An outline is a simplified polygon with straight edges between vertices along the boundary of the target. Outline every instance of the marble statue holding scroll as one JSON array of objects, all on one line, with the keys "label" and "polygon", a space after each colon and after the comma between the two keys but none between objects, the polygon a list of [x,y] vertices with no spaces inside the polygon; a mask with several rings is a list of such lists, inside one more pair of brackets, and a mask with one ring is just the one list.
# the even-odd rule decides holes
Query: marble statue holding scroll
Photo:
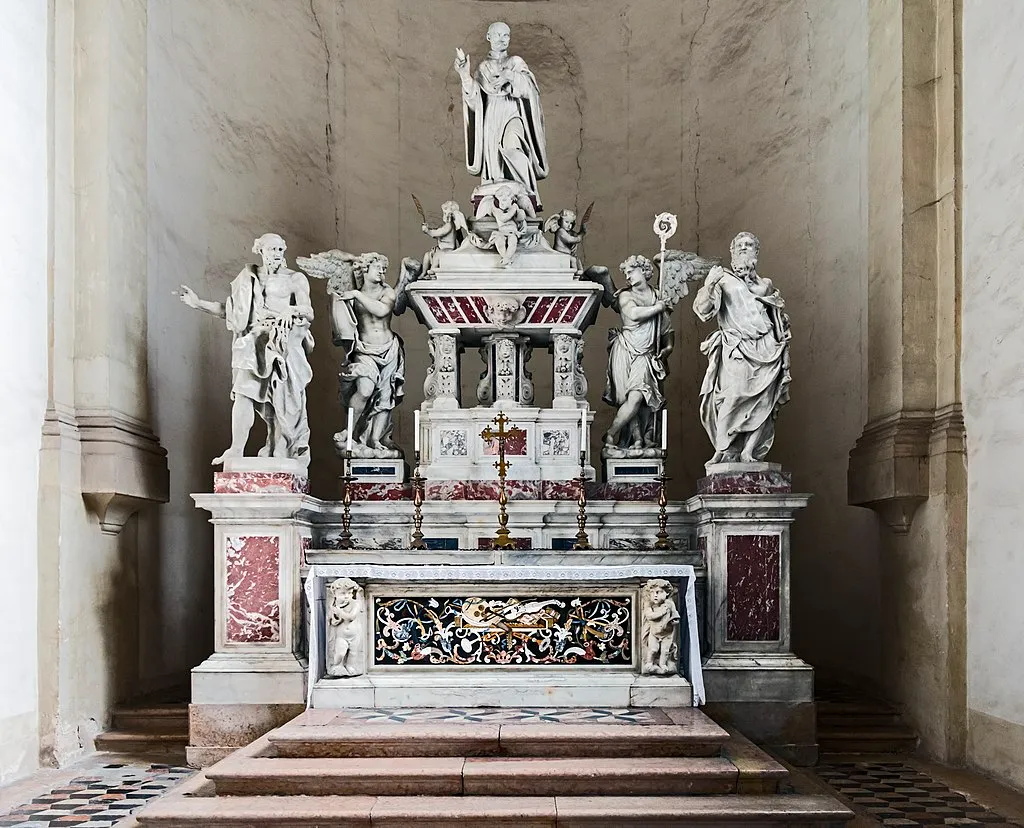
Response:
[{"label": "marble statue holding scroll", "polygon": [[365,658],[366,608],[363,588],[350,578],[337,578],[326,586],[326,675],[336,677],[348,677],[362,675],[366,669]]},{"label": "marble statue holding scroll", "polygon": [[718,329],[701,344],[701,352],[708,356],[708,365],[700,393],[700,419],[715,449],[709,465],[723,463],[750,463],[763,461],[773,443],[778,409],[789,399],[791,330],[783,299],[771,280],[760,276],[756,269],[760,246],[758,239],[751,233],[741,232],[730,244],[731,267],[713,267],[694,300],[693,310],[701,321],[718,320]]},{"label": "marble statue holding scroll", "polygon": [[230,285],[230,294],[223,303],[203,300],[188,286],[182,285],[178,296],[184,304],[224,319],[233,336],[231,361],[232,375],[231,446],[213,461],[214,465],[243,456],[245,445],[257,414],[266,422],[267,439],[258,456],[296,459],[308,466],[310,433],[306,408],[306,388],[313,375],[308,357],[314,344],[310,328],[313,318],[308,281],[304,275],[288,268],[285,259],[286,244],[281,236],[268,232],[255,241],[253,251],[261,256],[262,265],[246,265]]},{"label": "marble statue holding scroll", "polygon": [[678,671],[679,635],[679,622],[680,616],[676,603],[677,591],[668,580],[652,579],[643,584],[641,591],[641,631],[642,659],[641,672],[645,675],[675,675]]},{"label": "marble statue holding scroll", "polygon": [[469,57],[458,48],[454,65],[462,85],[466,166],[471,174],[480,176],[483,185],[505,181],[518,182],[539,208],[537,182],[548,176],[548,165],[544,118],[537,81],[524,60],[520,56],[509,55],[510,27],[502,22],[494,22],[487,29],[487,39],[490,45],[489,55],[478,64],[475,74],[471,72]]},{"label": "marble statue holding scroll", "polygon": [[[402,454],[392,441],[394,411],[404,395],[405,373],[405,352],[403,340],[390,328],[396,302],[396,291],[387,282],[388,259],[380,253],[367,253],[357,256],[337,249],[299,260],[300,266],[313,277],[326,278],[331,307],[333,342],[343,348],[344,360],[339,373],[342,407],[353,411],[352,457],[371,459],[401,458]],[[348,428],[335,434],[334,440],[338,453],[348,453]]]}]

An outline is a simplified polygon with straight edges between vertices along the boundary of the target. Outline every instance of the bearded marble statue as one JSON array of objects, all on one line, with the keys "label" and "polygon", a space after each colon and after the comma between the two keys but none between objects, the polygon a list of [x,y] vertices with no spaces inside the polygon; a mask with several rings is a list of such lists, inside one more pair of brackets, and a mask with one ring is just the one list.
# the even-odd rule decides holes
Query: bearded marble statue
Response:
[{"label": "bearded marble statue", "polygon": [[790,371],[790,326],[783,299],[770,280],[759,275],[756,269],[761,244],[753,234],[742,231],[730,244],[731,268],[714,266],[697,294],[692,308],[701,321],[717,320],[719,328],[702,343],[700,351],[708,356],[708,365],[700,393],[700,419],[715,449],[709,465],[727,462],[752,463],[764,460],[773,442],[778,409],[789,399]]},{"label": "bearded marble statue", "polygon": [[281,236],[268,232],[255,241],[253,251],[261,256],[262,266],[247,265],[231,283],[230,294],[223,303],[203,300],[188,286],[182,285],[178,294],[183,304],[224,319],[232,336],[232,441],[228,450],[213,460],[214,466],[242,455],[257,413],[267,424],[267,439],[258,456],[297,459],[308,465],[310,436],[306,408],[306,387],[313,376],[308,357],[314,344],[310,328],[313,318],[308,281],[304,275],[288,268],[285,259],[286,244]]},{"label": "bearded marble statue", "polygon": [[468,55],[457,49],[454,65],[462,84],[466,165],[471,174],[480,176],[483,184],[507,181],[517,182],[525,193],[532,197],[535,206],[539,206],[537,182],[547,177],[549,171],[546,148],[546,135],[538,85],[535,77],[521,57],[508,54],[510,27],[502,22],[495,22],[486,30],[490,51],[488,57],[479,63],[475,75],[471,73]]}]

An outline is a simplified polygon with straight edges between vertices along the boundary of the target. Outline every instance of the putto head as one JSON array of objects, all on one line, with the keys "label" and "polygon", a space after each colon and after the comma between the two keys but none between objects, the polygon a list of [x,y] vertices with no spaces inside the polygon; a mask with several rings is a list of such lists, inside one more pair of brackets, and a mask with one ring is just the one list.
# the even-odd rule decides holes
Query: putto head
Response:
[{"label": "putto head", "polygon": [[265,233],[254,241],[252,251],[262,257],[264,266],[271,268],[281,267],[285,260],[285,252],[287,248],[285,241],[280,235],[273,233]]},{"label": "putto head", "polygon": [[499,206],[506,210],[511,205],[515,197],[515,194],[511,187],[505,186],[501,186],[494,192],[494,197]]},{"label": "putto head", "polygon": [[510,42],[510,28],[506,23],[499,21],[491,23],[488,28],[486,38],[490,44],[493,51],[500,52],[507,50]]},{"label": "putto head", "polygon": [[442,203],[441,207],[442,215],[445,219],[451,218],[455,213],[460,211],[459,205],[456,201],[450,200]]},{"label": "putto head", "polygon": [[367,276],[371,276],[371,282],[381,282],[385,279],[389,265],[389,259],[381,253],[371,252],[360,255],[354,262],[353,273],[357,287],[361,289],[365,282]]},{"label": "putto head", "polygon": [[629,282],[631,286],[636,286],[642,281],[649,281],[653,275],[653,266],[651,261],[646,257],[642,255],[632,255],[620,264],[620,270]]},{"label": "putto head", "polygon": [[650,603],[656,606],[662,604],[673,595],[674,589],[670,582],[664,579],[652,579],[645,583],[643,588]]},{"label": "putto head", "polygon": [[732,260],[732,267],[735,272],[742,274],[750,273],[756,268],[760,246],[759,240],[752,233],[744,231],[736,235],[730,245],[730,249]]}]

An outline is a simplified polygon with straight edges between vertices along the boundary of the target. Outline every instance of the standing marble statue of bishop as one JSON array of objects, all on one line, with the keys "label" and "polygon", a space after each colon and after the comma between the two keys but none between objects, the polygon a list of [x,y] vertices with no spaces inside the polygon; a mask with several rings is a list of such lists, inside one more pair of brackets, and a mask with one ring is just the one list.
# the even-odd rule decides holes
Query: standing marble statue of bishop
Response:
[{"label": "standing marble statue of bishop", "polygon": [[756,271],[760,243],[752,233],[741,232],[731,242],[731,270],[716,265],[709,273],[694,302],[694,312],[703,322],[717,317],[719,328],[702,343],[700,351],[708,356],[708,366],[700,393],[700,418],[714,448],[714,454],[708,465],[726,462],[752,463],[764,460],[773,442],[778,408],[789,399],[790,371],[789,345],[791,334],[783,299],[770,280],[762,277]]},{"label": "standing marble statue of bishop", "polygon": [[457,49],[454,66],[462,82],[466,165],[470,173],[481,176],[483,184],[507,181],[517,182],[533,200],[535,207],[539,206],[537,182],[549,175],[544,120],[536,78],[521,57],[508,54],[510,27],[502,22],[494,22],[487,29],[487,39],[491,46],[489,56],[479,63],[475,75],[471,74],[469,59],[462,49]]}]

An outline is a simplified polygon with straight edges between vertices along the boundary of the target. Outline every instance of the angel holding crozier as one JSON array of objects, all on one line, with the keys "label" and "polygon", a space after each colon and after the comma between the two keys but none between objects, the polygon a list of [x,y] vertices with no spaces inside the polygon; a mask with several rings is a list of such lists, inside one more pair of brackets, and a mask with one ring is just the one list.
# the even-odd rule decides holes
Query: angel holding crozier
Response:
[{"label": "angel holding crozier", "polygon": [[[396,301],[396,291],[387,282],[388,259],[378,252],[355,255],[338,250],[332,250],[297,261],[310,276],[326,279],[331,305],[333,342],[343,348],[345,358],[339,373],[340,395],[343,408],[352,410],[351,456],[382,459],[402,457],[392,440],[394,410],[404,395],[405,371],[404,341],[390,329]],[[349,432],[347,428],[333,436],[338,453],[348,453]]]},{"label": "angel holding crozier", "polygon": [[308,281],[304,275],[288,268],[285,259],[286,243],[279,234],[266,233],[254,241],[253,249],[262,259],[262,265],[246,265],[231,283],[229,296],[222,302],[203,300],[188,286],[182,285],[178,296],[185,305],[224,319],[233,336],[231,361],[232,373],[231,446],[212,462],[214,466],[242,455],[257,414],[266,422],[267,439],[258,456],[296,459],[308,465],[310,436],[306,408],[306,387],[313,376],[308,357],[314,344],[310,328],[313,318]]}]

